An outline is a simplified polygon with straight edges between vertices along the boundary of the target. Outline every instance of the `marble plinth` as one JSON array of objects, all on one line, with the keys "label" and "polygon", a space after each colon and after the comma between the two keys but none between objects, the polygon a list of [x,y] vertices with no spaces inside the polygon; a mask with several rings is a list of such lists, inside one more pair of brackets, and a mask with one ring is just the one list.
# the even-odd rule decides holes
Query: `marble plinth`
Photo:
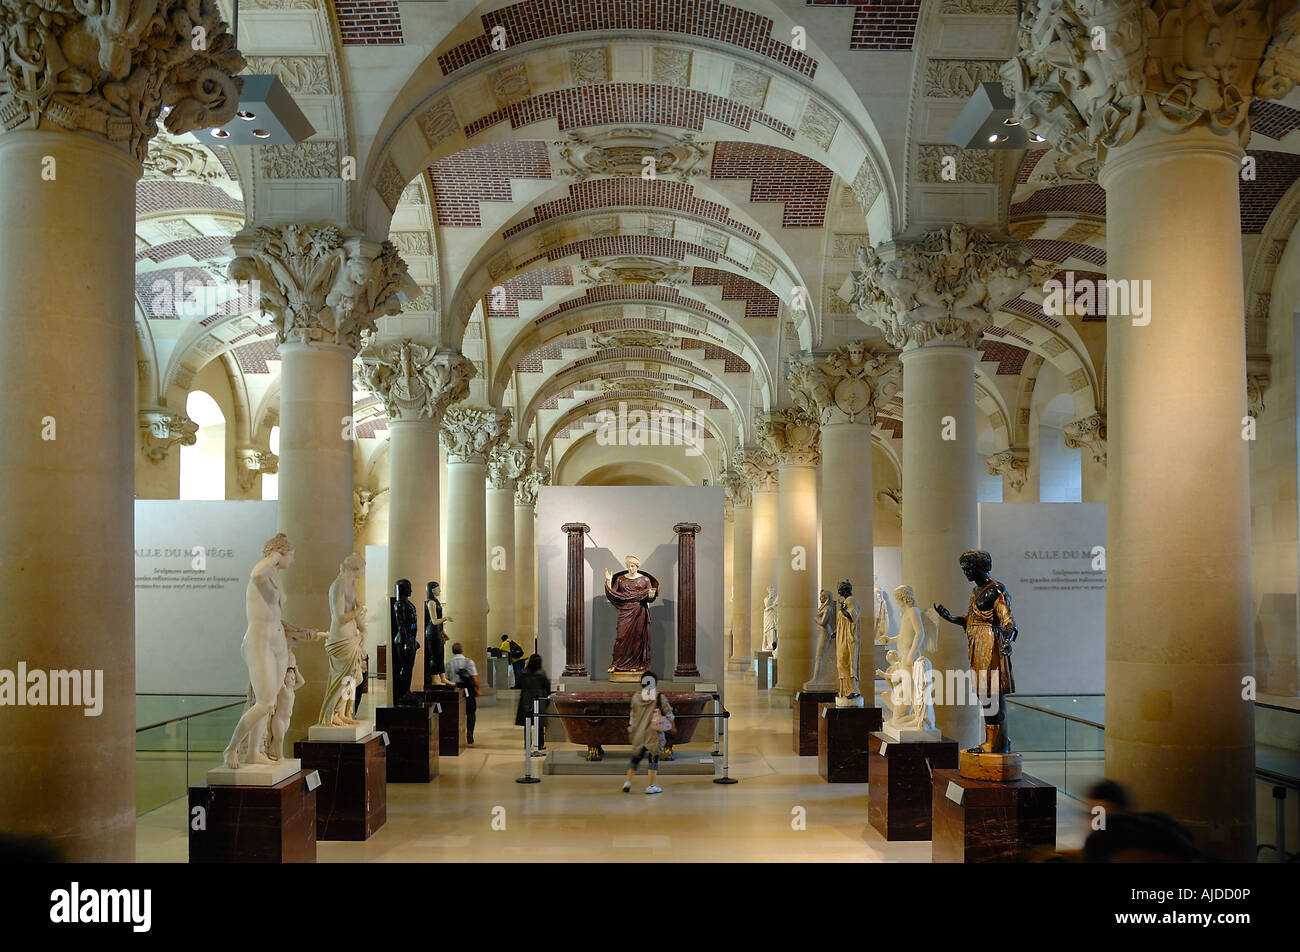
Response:
[{"label": "marble plinth", "polygon": [[195,785],[189,788],[189,862],[194,863],[312,863],[316,861],[317,825],[316,813],[317,791],[309,788],[307,781],[310,771],[300,771],[272,786]]},{"label": "marble plinth", "polygon": [[869,736],[869,790],[868,823],[889,841],[921,841],[930,839],[933,798],[932,770],[937,769],[954,769],[959,755],[957,742],[939,735],[932,740],[896,740],[883,728]]},{"label": "marble plinth", "polygon": [[755,655],[756,663],[756,673],[755,682],[757,690],[768,690],[778,681],[777,662],[771,651],[756,651]]},{"label": "marble plinth", "polygon": [[881,727],[882,714],[880,708],[838,708],[832,703],[821,703],[819,707],[818,734],[818,768],[820,776],[829,783],[868,783],[869,734]]},{"label": "marble plinth", "polygon": [[932,861],[937,862],[1013,862],[1039,847],[1055,848],[1056,818],[1056,787],[1025,773],[1017,780],[993,782],[964,778],[957,770],[939,769],[934,771],[932,782]]},{"label": "marble plinth", "polygon": [[308,740],[313,741],[336,742],[354,742],[362,740],[374,731],[374,723],[369,721],[361,721],[354,725],[344,726],[335,726],[313,725],[308,728]]},{"label": "marble plinth", "polygon": [[833,703],[836,695],[834,689],[822,691],[804,689],[796,693],[792,707],[793,723],[793,751],[800,756],[818,756],[818,732],[819,706],[824,703]]},{"label": "marble plinth", "polygon": [[1018,753],[988,753],[963,750],[960,755],[958,767],[960,774],[965,778],[984,781],[1008,781],[1018,779],[1022,774],[1022,756]]},{"label": "marble plinth", "polygon": [[386,778],[389,783],[426,783],[438,776],[440,745],[438,703],[429,706],[380,708],[376,709],[377,729],[388,733],[390,741],[386,759]]},{"label": "marble plinth", "polygon": [[930,742],[946,740],[940,731],[929,729],[900,729],[885,723],[881,728],[881,732],[888,740],[898,742]]},{"label": "marble plinth", "polygon": [[458,756],[467,747],[465,713],[466,698],[463,689],[444,686],[426,687],[424,697],[426,705],[435,704],[441,705],[437,720],[439,735],[439,756],[450,757]]},{"label": "marble plinth", "polygon": [[372,733],[363,740],[353,742],[299,741],[294,744],[294,752],[303,762],[305,768],[318,770],[322,784],[317,791],[317,839],[365,841],[386,822],[386,758],[382,734]]},{"label": "marble plinth", "polygon": [[207,772],[206,781],[209,786],[261,786],[270,787],[280,783],[302,770],[302,764],[298,759],[288,758],[269,764],[243,764],[234,769],[223,766],[212,768]]}]

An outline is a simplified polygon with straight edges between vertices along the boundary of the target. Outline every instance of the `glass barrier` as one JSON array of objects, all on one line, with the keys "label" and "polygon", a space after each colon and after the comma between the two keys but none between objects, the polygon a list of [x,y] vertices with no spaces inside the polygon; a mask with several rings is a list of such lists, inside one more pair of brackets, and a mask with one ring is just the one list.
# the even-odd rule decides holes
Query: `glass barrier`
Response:
[{"label": "glass barrier", "polygon": [[137,695],[136,762],[136,813],[141,815],[187,795],[188,787],[204,778],[207,770],[216,764],[243,710],[245,697],[230,695]]}]

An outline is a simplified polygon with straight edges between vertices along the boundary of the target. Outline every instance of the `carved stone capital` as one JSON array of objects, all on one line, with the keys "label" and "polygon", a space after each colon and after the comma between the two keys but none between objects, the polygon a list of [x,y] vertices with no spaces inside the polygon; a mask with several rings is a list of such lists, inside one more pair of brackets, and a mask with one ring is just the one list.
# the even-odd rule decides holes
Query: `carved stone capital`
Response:
[{"label": "carved stone capital", "polygon": [[242,82],[236,75],[246,65],[213,0],[0,0],[0,128],[60,129],[93,133],[143,161],[164,107],[170,107],[162,121],[173,135],[223,125],[235,116]]},{"label": "carved stone capital", "polygon": [[391,420],[440,419],[447,407],[466,398],[469,393],[469,384],[477,372],[472,362],[457,351],[447,348],[436,349],[407,339],[395,343],[371,344],[361,352],[361,377],[366,387],[383,401],[387,413]]},{"label": "carved stone capital", "polygon": [[1286,0],[1025,0],[1019,31],[1020,52],[1001,68],[1004,88],[1015,98],[1015,115],[1023,125],[1066,155],[1093,154],[1104,163],[1108,151],[1124,144],[1147,123],[1172,133],[1201,126],[1245,144],[1249,134],[1248,114],[1252,98],[1271,99],[1286,95],[1300,77],[1300,41],[1296,6]]},{"label": "carved stone capital", "polygon": [[527,473],[532,463],[534,448],[531,440],[523,443],[513,442],[498,444],[491,452],[488,461],[487,479],[494,489],[501,490],[511,488],[510,483],[519,479]]},{"label": "carved stone capital", "polygon": [[472,462],[486,464],[494,448],[507,438],[511,417],[510,410],[469,407],[462,405],[453,405],[443,414],[440,433],[441,442],[448,454],[448,461],[459,463]]},{"label": "carved stone capital", "polygon": [[1099,463],[1105,464],[1107,460],[1106,419],[1104,414],[1098,413],[1067,424],[1063,429],[1065,446],[1074,449],[1086,449],[1091,452],[1094,460]]},{"label": "carved stone capital", "polygon": [[802,407],[793,407],[770,411],[759,418],[756,424],[757,435],[766,448],[774,455],[780,465],[816,465],[820,458],[820,430],[817,418]]},{"label": "carved stone capital", "polygon": [[226,169],[211,151],[195,143],[183,142],[164,131],[159,131],[148,147],[148,151],[143,160],[143,178],[147,180],[170,180],[218,185],[231,179]]},{"label": "carved stone capital", "polygon": [[380,496],[389,491],[387,488],[376,491],[366,488],[354,489],[354,532],[358,533],[364,529],[368,521],[374,503]]},{"label": "carved stone capital", "polygon": [[734,457],[722,472],[720,482],[724,491],[726,502],[734,508],[750,508],[752,501],[752,487],[742,467],[738,465]]},{"label": "carved stone capital", "polygon": [[321,342],[338,344],[358,349],[362,335],[373,331],[378,318],[400,312],[400,291],[415,297],[419,292],[396,248],[387,240],[378,245],[355,237],[345,238],[339,228],[325,223],[262,227],[231,239],[238,256],[230,264],[230,276],[237,281],[258,281],[257,291],[262,309],[270,314],[280,343]]},{"label": "carved stone capital", "polygon": [[1271,382],[1270,374],[1265,373],[1248,373],[1246,383],[1248,414],[1253,418],[1258,419],[1266,408],[1264,398],[1265,393]]},{"label": "carved stone capital", "polygon": [[817,417],[822,425],[841,423],[861,423],[868,427],[874,425],[877,410],[895,396],[901,381],[901,364],[893,355],[874,355],[867,350],[863,341],[859,340],[841,346],[829,354],[800,353],[790,356],[787,379],[794,402]]},{"label": "carved stone capital", "polygon": [[918,239],[898,239],[874,248],[859,248],[859,270],[852,272],[851,306],[864,321],[879,328],[891,346],[905,351],[930,344],[960,344],[975,348],[994,313],[1007,301],[1028,286],[1030,253],[1014,239],[993,236],[956,222],[949,227],[931,230]]},{"label": "carved stone capital", "polygon": [[1029,461],[1029,450],[1021,448],[1011,448],[991,456],[987,460],[987,471],[989,475],[1002,475],[1014,491],[1020,491],[1027,481]]},{"label": "carved stone capital", "polygon": [[155,464],[160,463],[166,459],[172,447],[177,444],[188,446],[195,445],[197,438],[198,425],[183,414],[159,408],[152,408],[140,411],[138,417],[143,436],[142,451]]},{"label": "carved stone capital", "polygon": [[515,488],[515,506],[529,506],[535,509],[540,486],[550,484],[550,472],[549,467],[544,465],[539,468],[534,464],[520,477],[516,479]]},{"label": "carved stone capital", "polygon": [[258,475],[270,475],[278,472],[278,456],[270,452],[250,447],[240,447],[235,450],[237,479],[240,486],[246,492],[251,490]]},{"label": "carved stone capital", "polygon": [[776,492],[779,486],[779,463],[775,455],[762,443],[738,447],[732,457],[732,466],[739,471],[748,483],[752,492]]}]

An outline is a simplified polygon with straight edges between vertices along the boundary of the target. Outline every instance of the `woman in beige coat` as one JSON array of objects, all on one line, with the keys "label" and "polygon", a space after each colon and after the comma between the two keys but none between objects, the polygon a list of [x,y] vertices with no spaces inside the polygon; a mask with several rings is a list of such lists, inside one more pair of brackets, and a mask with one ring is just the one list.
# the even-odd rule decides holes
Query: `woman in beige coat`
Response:
[{"label": "woman in beige coat", "polygon": [[655,729],[653,721],[656,710],[668,721],[671,729],[674,719],[672,708],[666,697],[659,693],[657,686],[658,678],[653,672],[646,671],[641,680],[642,689],[632,694],[629,722],[629,736],[633,751],[622,792],[630,792],[634,775],[643,757],[648,755],[648,785],[645,794],[659,794],[663,789],[655,784],[659,756],[664,746],[664,732]]}]

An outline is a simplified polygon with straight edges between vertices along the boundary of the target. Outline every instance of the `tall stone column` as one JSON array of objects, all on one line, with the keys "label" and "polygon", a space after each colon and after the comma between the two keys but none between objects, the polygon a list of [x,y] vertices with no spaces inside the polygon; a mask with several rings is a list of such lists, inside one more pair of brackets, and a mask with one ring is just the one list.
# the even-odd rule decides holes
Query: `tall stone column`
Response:
[{"label": "tall stone column", "polygon": [[[371,344],[361,355],[362,378],[368,389],[382,400],[389,417],[390,449],[387,592],[393,595],[398,578],[411,581],[421,634],[420,646],[411,681],[412,691],[424,688],[425,661],[423,632],[425,587],[430,580],[443,584],[440,555],[439,482],[439,430],[446,407],[468,397],[469,383],[476,373],[473,363],[455,350],[431,347],[408,339]],[[395,657],[386,605],[370,607],[369,624],[385,628],[389,659]]]},{"label": "tall stone column", "polygon": [[589,677],[588,670],[585,664],[585,534],[591,530],[588,525],[580,523],[566,523],[560,527],[566,534],[566,568],[567,572],[566,593],[566,652],[564,677]]},{"label": "tall stone column", "polygon": [[742,670],[748,668],[752,659],[751,632],[752,550],[753,519],[752,496],[750,485],[743,473],[733,462],[723,474],[723,486],[733,510],[732,541],[732,642],[728,665],[729,670]]},{"label": "tall stone column", "polygon": [[449,491],[448,498],[446,612],[455,619],[449,634],[453,641],[462,642],[465,655],[474,662],[479,671],[483,702],[488,705],[495,703],[495,693],[486,686],[486,652],[488,631],[486,498],[485,485],[488,459],[494,449],[506,438],[510,423],[510,411],[454,405],[444,413],[440,438],[447,450]]},{"label": "tall stone column", "polygon": [[769,587],[776,589],[778,584],[778,566],[777,537],[779,506],[779,474],[777,458],[764,446],[759,444],[739,448],[733,457],[733,466],[739,470],[752,490],[751,578],[750,591],[750,649],[747,664],[761,647],[763,639],[764,601]]},{"label": "tall stone column", "polygon": [[[1253,675],[1247,443],[1242,439],[1246,410],[1239,193],[1251,98],[1281,98],[1300,80],[1300,40],[1292,1],[1248,0],[1221,14],[1222,5],[1144,4],[1107,0],[1050,4],[1029,0],[1021,40],[1029,46],[1003,67],[1021,121],[1064,151],[1101,163],[1098,181],[1107,191],[1108,281],[1122,281],[1129,300],[1112,291],[1108,299],[1106,425],[1108,446],[1106,775],[1129,787],[1142,807],[1167,811],[1189,827],[1207,849],[1224,860],[1250,861],[1255,855],[1253,705],[1243,698],[1243,680]],[[1062,61],[1095,59],[1090,38],[1099,27],[1122,46],[1085,85]]]},{"label": "tall stone column", "polygon": [[520,443],[500,443],[489,456],[487,491],[487,588],[489,636],[493,645],[497,644],[502,633],[518,639],[516,604],[516,585],[518,573],[514,504],[517,480],[527,473],[532,461],[533,447],[532,442]]},{"label": "tall stone column", "polygon": [[701,677],[696,661],[696,587],[695,538],[702,526],[692,523],[676,523],[673,528],[678,537],[677,633],[676,660],[673,676],[675,680]]},{"label": "tall stone column", "polygon": [[734,574],[734,511],[729,499],[724,496],[723,543],[723,551],[724,639],[724,656],[729,659],[734,641],[733,618]]},{"label": "tall stone column", "polygon": [[[939,603],[964,616],[971,589],[957,564],[961,551],[978,547],[976,443],[975,348],[994,311],[1027,285],[1027,253],[1015,241],[993,237],[956,223],[949,228],[933,230],[917,240],[900,240],[859,252],[861,271],[854,271],[852,304],[862,319],[881,328],[888,343],[902,350],[903,406],[902,491],[907,500],[902,525],[902,582],[913,587],[921,604]],[[979,710],[963,678],[969,667],[966,637],[961,628],[942,622],[933,667],[944,688],[936,697],[936,726],[965,746],[979,739]]]},{"label": "tall stone column", "polygon": [[516,627],[521,645],[532,651],[537,651],[536,580],[535,511],[538,487],[550,477],[545,467],[539,470],[534,463],[523,477],[516,480],[514,502],[516,567],[515,580]]},{"label": "tall stone column", "polygon": [[1081,450],[1081,502],[1105,502],[1107,498],[1107,467],[1106,415],[1100,412],[1067,424],[1064,429],[1064,442],[1067,447]]},{"label": "tall stone column", "polygon": [[[373,331],[378,318],[400,310],[399,292],[409,293],[414,285],[393,245],[344,235],[335,225],[315,223],[259,227],[236,236],[232,242],[238,255],[229,266],[232,278],[259,282],[262,308],[276,326],[281,363],[278,526],[296,547],[294,566],[284,575],[285,620],[299,626],[328,631],[330,621],[328,590],[343,559],[354,549],[353,488],[354,425],[352,416],[353,366],[363,333]],[[328,661],[320,645],[303,645],[295,651],[299,671],[307,683],[298,690],[286,744],[302,738],[318,716],[328,677]],[[374,622],[383,624],[383,612],[375,612]]]},{"label": "tall stone column", "polygon": [[[0,510],[0,589],[6,609],[5,668],[88,671],[101,686],[96,717],[80,705],[6,706],[0,753],[0,829],[43,837],[68,861],[133,861],[135,849],[135,716],[132,500],[137,429],[133,332],[135,185],[162,106],[171,106],[164,125],[177,134],[230,120],[239,98],[235,75],[244,65],[213,1],[161,0],[154,16],[109,23],[108,15],[87,16],[64,3],[53,16],[40,4],[7,4],[4,11],[3,57],[8,67],[0,78],[0,257],[1,381],[6,392],[1,467],[6,498]],[[206,48],[193,49],[190,22],[206,30]],[[203,71],[204,87],[190,81],[193,70]]]},{"label": "tall stone column", "polygon": [[779,706],[788,706],[811,674],[814,645],[812,638],[817,598],[818,565],[817,524],[817,465],[820,457],[818,420],[804,409],[798,406],[766,413],[757,423],[758,436],[778,460],[780,485],[776,551],[780,608],[778,623],[778,678],[770,693],[770,699]]}]

